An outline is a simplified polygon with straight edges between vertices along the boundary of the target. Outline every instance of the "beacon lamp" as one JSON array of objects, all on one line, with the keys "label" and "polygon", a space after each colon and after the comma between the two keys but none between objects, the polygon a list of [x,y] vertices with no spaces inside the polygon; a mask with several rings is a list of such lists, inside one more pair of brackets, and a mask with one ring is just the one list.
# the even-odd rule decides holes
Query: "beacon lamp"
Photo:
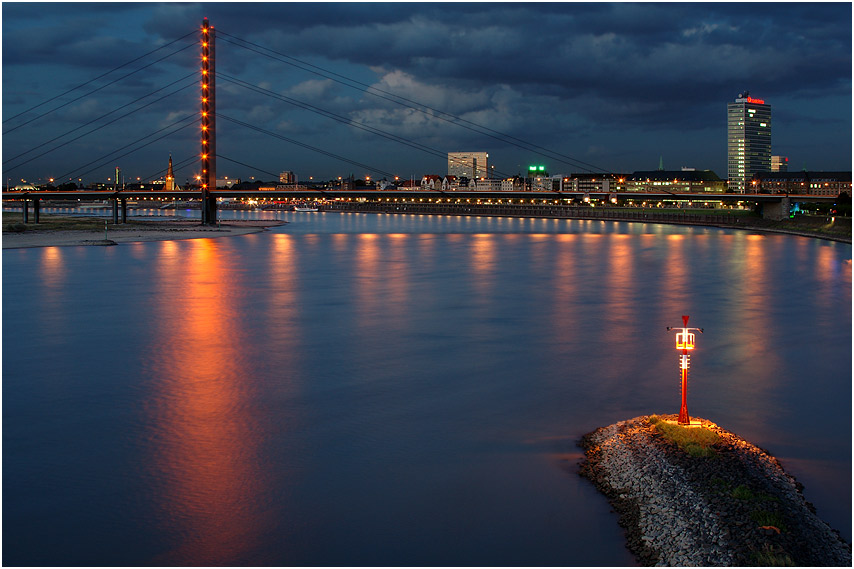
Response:
[{"label": "beacon lamp", "polygon": [[678,425],[689,426],[691,423],[687,408],[687,385],[688,373],[690,365],[690,356],[689,351],[695,349],[695,334],[691,331],[698,331],[703,334],[703,328],[691,328],[687,327],[689,316],[683,314],[683,327],[667,327],[667,331],[676,330],[676,349],[681,351],[679,358],[680,375],[681,385],[681,405],[678,420]]}]

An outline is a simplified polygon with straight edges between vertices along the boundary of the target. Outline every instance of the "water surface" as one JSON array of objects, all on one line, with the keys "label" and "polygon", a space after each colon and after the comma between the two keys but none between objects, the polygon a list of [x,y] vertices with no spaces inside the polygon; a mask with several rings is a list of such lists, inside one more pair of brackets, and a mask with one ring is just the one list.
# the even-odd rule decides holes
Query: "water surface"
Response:
[{"label": "water surface", "polygon": [[688,410],[767,448],[798,478],[821,516],[851,539],[851,245],[802,238],[706,228],[587,221],[277,212],[289,224],[264,233],[238,237],[82,247],[5,250],[3,256],[3,563],[7,565],[632,565],[608,502],[574,472],[581,453],[574,443],[587,431],[639,414],[678,412],[679,379],[673,334],[664,330],[689,313],[692,326],[703,327],[692,361]]}]

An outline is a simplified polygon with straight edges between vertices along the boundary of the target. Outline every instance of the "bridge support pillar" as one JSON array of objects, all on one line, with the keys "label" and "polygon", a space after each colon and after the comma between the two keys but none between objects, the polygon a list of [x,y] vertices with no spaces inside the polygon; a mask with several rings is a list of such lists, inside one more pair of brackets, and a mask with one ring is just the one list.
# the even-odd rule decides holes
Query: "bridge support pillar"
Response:
[{"label": "bridge support pillar", "polygon": [[118,198],[114,198],[112,201],[112,220],[113,224],[118,224]]},{"label": "bridge support pillar", "polygon": [[763,219],[778,221],[788,218],[791,207],[791,201],[789,197],[782,197],[779,202],[766,202],[761,205],[761,212]]},{"label": "bridge support pillar", "polygon": [[127,199],[122,197],[120,201],[121,205],[121,223],[123,224],[127,223]]},{"label": "bridge support pillar", "polygon": [[24,199],[23,201],[22,199],[23,208],[22,206],[23,219],[23,223],[26,224],[29,222],[29,201],[28,199]]},{"label": "bridge support pillar", "polygon": [[40,200],[37,198],[33,200],[33,213],[34,223],[38,224],[39,222],[40,206]]},{"label": "bridge support pillar", "polygon": [[201,220],[203,225],[216,225],[217,221],[216,216],[217,216],[216,205],[216,197],[210,195],[209,191],[203,191],[202,198],[200,206],[201,210]]}]

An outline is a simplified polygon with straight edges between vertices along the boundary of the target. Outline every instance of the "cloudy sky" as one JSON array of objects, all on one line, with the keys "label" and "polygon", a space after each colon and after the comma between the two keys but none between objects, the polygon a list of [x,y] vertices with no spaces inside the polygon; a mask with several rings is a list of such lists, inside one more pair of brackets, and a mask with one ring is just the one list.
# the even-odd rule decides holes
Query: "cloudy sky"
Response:
[{"label": "cloudy sky", "polygon": [[850,170],[852,151],[852,9],[850,3],[618,3],[180,3],[2,3],[3,181],[61,179],[106,180],[119,165],[127,180],[160,176],[171,153],[180,183],[196,174],[199,145],[199,28],[205,16],[216,29],[218,177],[272,180],[282,170],[294,170],[300,179],[399,175],[404,178],[446,172],[448,151],[487,151],[497,174],[512,175],[537,162],[553,173],[656,169],[661,157],[667,170],[693,166],[726,176],[726,105],[745,89],[773,106],[773,153],[789,156],[791,169]]}]

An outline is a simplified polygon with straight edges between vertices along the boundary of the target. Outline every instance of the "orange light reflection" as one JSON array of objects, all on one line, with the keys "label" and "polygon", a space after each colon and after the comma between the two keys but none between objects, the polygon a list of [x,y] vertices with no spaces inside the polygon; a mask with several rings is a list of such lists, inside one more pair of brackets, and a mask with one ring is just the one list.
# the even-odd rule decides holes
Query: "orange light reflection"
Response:
[{"label": "orange light reflection", "polygon": [[161,485],[151,494],[166,530],[176,540],[158,561],[171,565],[231,565],[256,546],[264,523],[263,476],[258,467],[256,442],[257,433],[251,416],[246,415],[248,393],[247,378],[243,375],[237,346],[243,345],[244,332],[235,325],[231,295],[234,285],[227,270],[227,265],[213,238],[161,243],[158,305],[162,329],[158,331],[160,343],[152,355],[153,394],[149,397],[152,429],[150,465]]}]

